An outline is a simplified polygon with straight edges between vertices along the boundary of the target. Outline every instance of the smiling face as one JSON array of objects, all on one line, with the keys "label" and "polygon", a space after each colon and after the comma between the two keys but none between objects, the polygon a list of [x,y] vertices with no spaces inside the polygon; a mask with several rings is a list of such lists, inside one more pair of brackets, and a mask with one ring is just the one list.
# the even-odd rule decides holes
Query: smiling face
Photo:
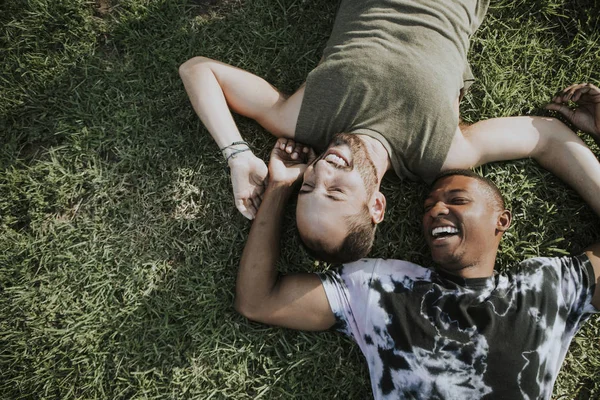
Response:
[{"label": "smiling face", "polygon": [[440,179],[435,183],[424,204],[423,226],[425,239],[430,248],[433,260],[443,269],[466,278],[492,276],[497,252],[502,233],[510,226],[510,212],[504,209],[487,184],[473,177],[460,175],[451,175]]},{"label": "smiling face", "polygon": [[[338,134],[332,141],[327,149],[305,170],[304,179],[298,198],[296,215],[298,229],[301,237],[307,246],[313,248],[312,244],[318,243],[318,247],[331,251],[339,248],[348,234],[352,220],[356,221],[359,216],[364,215],[367,223],[371,224],[377,220],[370,223],[372,204],[377,196],[378,183],[375,167],[360,139],[353,134]],[[381,219],[384,214],[381,210]]]}]

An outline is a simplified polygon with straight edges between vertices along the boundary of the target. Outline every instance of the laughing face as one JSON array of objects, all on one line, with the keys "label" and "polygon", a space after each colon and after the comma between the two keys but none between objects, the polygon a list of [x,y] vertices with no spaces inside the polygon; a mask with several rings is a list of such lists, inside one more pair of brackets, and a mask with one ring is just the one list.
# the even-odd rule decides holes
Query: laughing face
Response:
[{"label": "laughing face", "polygon": [[324,248],[333,249],[337,248],[348,234],[348,219],[362,212],[369,207],[373,194],[378,188],[377,177],[375,167],[360,139],[351,134],[338,134],[332,141],[329,147],[305,170],[304,179],[298,198],[296,215],[299,233],[306,244],[320,242]]},{"label": "laughing face", "polygon": [[423,221],[424,235],[431,252],[434,262],[447,271],[467,278],[492,276],[496,255],[502,233],[510,226],[510,212],[503,210],[484,183],[472,177],[457,175],[452,175],[438,179],[425,201]]}]

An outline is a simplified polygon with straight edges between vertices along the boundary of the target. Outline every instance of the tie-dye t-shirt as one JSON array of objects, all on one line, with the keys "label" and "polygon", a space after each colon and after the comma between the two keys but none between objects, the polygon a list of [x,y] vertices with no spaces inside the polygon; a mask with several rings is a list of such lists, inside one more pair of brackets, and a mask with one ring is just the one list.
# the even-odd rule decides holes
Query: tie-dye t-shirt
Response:
[{"label": "tie-dye t-shirt", "polygon": [[331,307],[337,319],[337,328],[351,337],[359,344],[368,364],[375,399],[550,399],[554,382],[571,340],[584,321],[597,311],[591,304],[594,287],[594,273],[587,255],[574,257],[528,259],[509,271],[489,278],[464,279],[439,271],[430,270],[409,262],[397,260],[365,259],[342,266],[338,271],[329,271],[320,275]]}]

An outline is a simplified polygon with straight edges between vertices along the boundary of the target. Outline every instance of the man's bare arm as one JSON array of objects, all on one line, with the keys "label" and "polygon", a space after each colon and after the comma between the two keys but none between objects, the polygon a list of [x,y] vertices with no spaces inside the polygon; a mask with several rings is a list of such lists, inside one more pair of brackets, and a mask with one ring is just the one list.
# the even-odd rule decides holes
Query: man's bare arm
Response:
[{"label": "man's bare arm", "polygon": [[304,88],[300,88],[294,95],[288,98],[263,79],[244,70],[204,57],[194,57],[181,65],[179,72],[194,109],[218,145],[222,147],[241,139],[239,132],[232,117],[230,110],[255,120],[275,136],[293,138],[297,119],[302,99]]},{"label": "man's bare arm", "polygon": [[[559,112],[580,129],[591,134],[597,144],[600,145],[600,89],[594,85],[586,83],[570,86],[558,93],[546,107]],[[595,275],[596,286],[593,298],[592,303],[596,309],[600,310],[600,243],[596,243],[586,249],[586,253],[592,263]],[[576,109],[568,106],[569,100],[575,102],[578,106]]]},{"label": "man's bare arm", "polygon": [[[596,157],[580,138],[563,123],[554,118],[522,116],[484,120],[463,128],[462,133],[457,132],[443,169],[460,168],[470,168],[490,162],[527,158],[533,158],[544,168],[551,172],[575,189],[598,216],[600,214],[600,165]],[[595,136],[595,132],[585,131]]]},{"label": "man's bare arm", "polygon": [[290,275],[280,275],[275,267],[279,257],[280,225],[285,206],[291,193],[293,183],[302,173],[307,163],[294,162],[305,156],[304,146],[296,145],[291,140],[279,139],[271,157],[269,185],[263,198],[263,203],[253,224],[241,259],[236,286],[236,310],[248,318],[263,323],[304,330],[324,330],[330,328],[335,321],[319,277],[315,274],[306,273]]},{"label": "man's bare arm", "polygon": [[289,99],[261,78],[248,72],[217,61],[202,57],[195,57],[183,64],[179,69],[181,77],[193,107],[220,149],[225,149],[223,155],[228,161],[231,172],[235,204],[239,211],[246,217],[250,219],[254,218],[260,203],[267,171],[265,163],[250,152],[245,144],[231,145],[242,141],[242,137],[236,125],[230,110],[255,120],[276,136],[293,138],[296,122],[305,88],[301,88]]}]

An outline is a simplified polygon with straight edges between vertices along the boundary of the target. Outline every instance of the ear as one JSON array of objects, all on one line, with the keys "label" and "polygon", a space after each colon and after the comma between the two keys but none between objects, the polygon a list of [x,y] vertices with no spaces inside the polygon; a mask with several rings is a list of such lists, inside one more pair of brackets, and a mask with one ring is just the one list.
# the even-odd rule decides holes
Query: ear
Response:
[{"label": "ear", "polygon": [[503,232],[507,231],[511,224],[512,219],[512,215],[510,211],[508,210],[504,210],[499,214],[496,225],[496,230],[503,233]]},{"label": "ear", "polygon": [[371,199],[370,204],[369,210],[371,217],[373,223],[378,224],[383,221],[385,212],[386,204],[386,199],[384,195],[380,192],[376,191]]}]

